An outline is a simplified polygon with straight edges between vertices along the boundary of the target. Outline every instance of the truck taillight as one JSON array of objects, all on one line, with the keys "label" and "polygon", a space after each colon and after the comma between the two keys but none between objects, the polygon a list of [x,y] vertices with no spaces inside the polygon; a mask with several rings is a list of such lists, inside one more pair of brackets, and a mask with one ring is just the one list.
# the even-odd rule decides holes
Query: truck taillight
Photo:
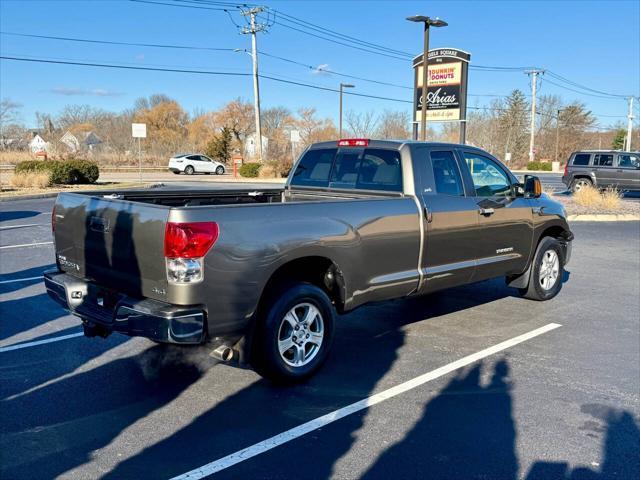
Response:
[{"label": "truck taillight", "polygon": [[359,146],[364,147],[368,146],[370,140],[366,139],[341,139],[337,141],[337,145],[342,147],[347,146]]},{"label": "truck taillight", "polygon": [[194,258],[203,257],[215,243],[219,236],[219,228],[217,223],[213,222],[174,223],[170,222],[166,224],[164,243],[164,255],[168,258]]},{"label": "truck taillight", "polygon": [[568,164],[569,163],[565,164],[564,173],[563,175],[566,177],[568,173]]},{"label": "truck taillight", "polygon": [[195,283],[202,281],[203,277],[203,258],[219,237],[219,225],[214,222],[201,222],[179,223],[170,222],[166,224],[164,243],[164,254],[166,261],[167,278],[170,283],[178,284]]}]

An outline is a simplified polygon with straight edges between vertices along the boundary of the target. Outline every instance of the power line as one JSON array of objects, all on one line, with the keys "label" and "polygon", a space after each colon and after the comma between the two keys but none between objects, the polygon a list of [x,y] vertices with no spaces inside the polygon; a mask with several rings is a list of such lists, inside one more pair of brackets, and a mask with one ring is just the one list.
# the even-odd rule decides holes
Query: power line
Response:
[{"label": "power line", "polygon": [[568,87],[565,85],[560,84],[553,81],[548,78],[545,78],[544,81],[556,86],[582,95],[587,96],[598,98],[602,98],[609,99],[613,98],[611,96],[599,95],[594,94],[581,91]]},{"label": "power line", "polygon": [[564,81],[564,82],[579,88],[595,93],[607,96],[626,98],[630,95],[625,95],[615,94],[594,89],[591,88],[572,81],[555,73],[551,71],[547,70],[547,73],[554,78],[560,81]]},{"label": "power line", "polygon": [[[33,58],[0,55],[0,60],[20,61],[23,62],[53,64],[117,69],[190,74],[209,75],[250,77],[251,73],[198,70],[179,68],[162,68],[138,66],[121,65],[100,63]],[[339,89],[321,86],[299,81],[294,81],[276,77],[272,75],[260,75],[260,78],[282,83],[300,86],[313,89],[338,93]],[[397,102],[397,103],[412,104],[412,101],[389,97],[355,92],[349,91],[344,94],[365,98]],[[468,106],[468,110],[477,110],[503,112],[508,109],[489,107],[478,107]],[[592,112],[593,115],[601,117],[622,118],[626,116],[606,115],[602,115]],[[536,112],[540,115],[551,115],[541,112]]]},{"label": "power line", "polygon": [[113,45],[132,46],[158,48],[178,49],[189,50],[212,51],[234,51],[237,49],[231,48],[203,47],[182,45],[162,44],[145,43],[125,42],[102,40],[88,39],[73,37],[65,37],[9,32],[0,31],[0,34],[4,35],[13,36],[33,38],[53,40],[79,42],[84,43]]},{"label": "power line", "polygon": [[156,5],[176,7],[198,9],[216,11],[228,11],[224,8],[217,8],[201,6],[191,5],[184,5],[173,3],[169,3],[157,1],[147,0],[129,0],[130,2]]}]

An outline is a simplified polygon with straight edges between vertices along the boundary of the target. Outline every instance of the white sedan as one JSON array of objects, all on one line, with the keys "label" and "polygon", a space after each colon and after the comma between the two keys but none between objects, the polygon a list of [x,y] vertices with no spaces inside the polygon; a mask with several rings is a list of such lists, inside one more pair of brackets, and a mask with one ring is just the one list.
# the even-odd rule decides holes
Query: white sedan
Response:
[{"label": "white sedan", "polygon": [[168,169],[176,174],[184,173],[188,175],[192,175],[196,173],[213,174],[221,175],[225,173],[225,165],[201,154],[180,154],[169,159]]}]

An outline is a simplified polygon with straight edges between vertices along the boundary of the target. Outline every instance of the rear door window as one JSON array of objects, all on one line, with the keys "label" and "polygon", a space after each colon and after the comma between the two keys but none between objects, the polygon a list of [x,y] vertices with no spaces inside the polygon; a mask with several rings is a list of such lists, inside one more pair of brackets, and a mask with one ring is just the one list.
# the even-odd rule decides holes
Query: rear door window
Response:
[{"label": "rear door window", "polygon": [[612,154],[596,154],[594,160],[594,165],[601,166],[613,166],[613,159],[614,155]]},{"label": "rear door window", "polygon": [[464,196],[464,192],[460,172],[456,161],[452,151],[431,151],[430,155],[436,189],[437,194],[456,196]]},{"label": "rear door window", "polygon": [[589,163],[591,155],[589,154],[577,154],[574,158],[572,164],[576,166],[585,166],[589,165]]},{"label": "rear door window", "polygon": [[329,177],[337,149],[317,149],[315,150],[308,150],[301,159],[292,177],[291,185],[302,186],[329,187]]},{"label": "rear door window", "polygon": [[394,150],[378,149],[365,149],[363,157],[360,163],[356,187],[357,189],[370,190],[395,191],[402,191],[402,174],[400,153]]}]

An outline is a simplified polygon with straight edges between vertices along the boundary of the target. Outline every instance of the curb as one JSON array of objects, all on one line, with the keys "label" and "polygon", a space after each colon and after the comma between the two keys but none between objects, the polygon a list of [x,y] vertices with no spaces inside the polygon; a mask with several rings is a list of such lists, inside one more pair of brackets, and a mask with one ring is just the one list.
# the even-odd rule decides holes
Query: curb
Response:
[{"label": "curb", "polygon": [[59,192],[55,192],[51,193],[36,194],[26,195],[19,195],[8,197],[0,197],[0,203],[4,202],[22,200],[42,199],[45,198],[52,198],[57,196]]},{"label": "curb", "polygon": [[567,218],[568,221],[573,222],[609,222],[632,221],[640,221],[640,216],[632,214],[579,214],[575,215],[569,215]]}]

